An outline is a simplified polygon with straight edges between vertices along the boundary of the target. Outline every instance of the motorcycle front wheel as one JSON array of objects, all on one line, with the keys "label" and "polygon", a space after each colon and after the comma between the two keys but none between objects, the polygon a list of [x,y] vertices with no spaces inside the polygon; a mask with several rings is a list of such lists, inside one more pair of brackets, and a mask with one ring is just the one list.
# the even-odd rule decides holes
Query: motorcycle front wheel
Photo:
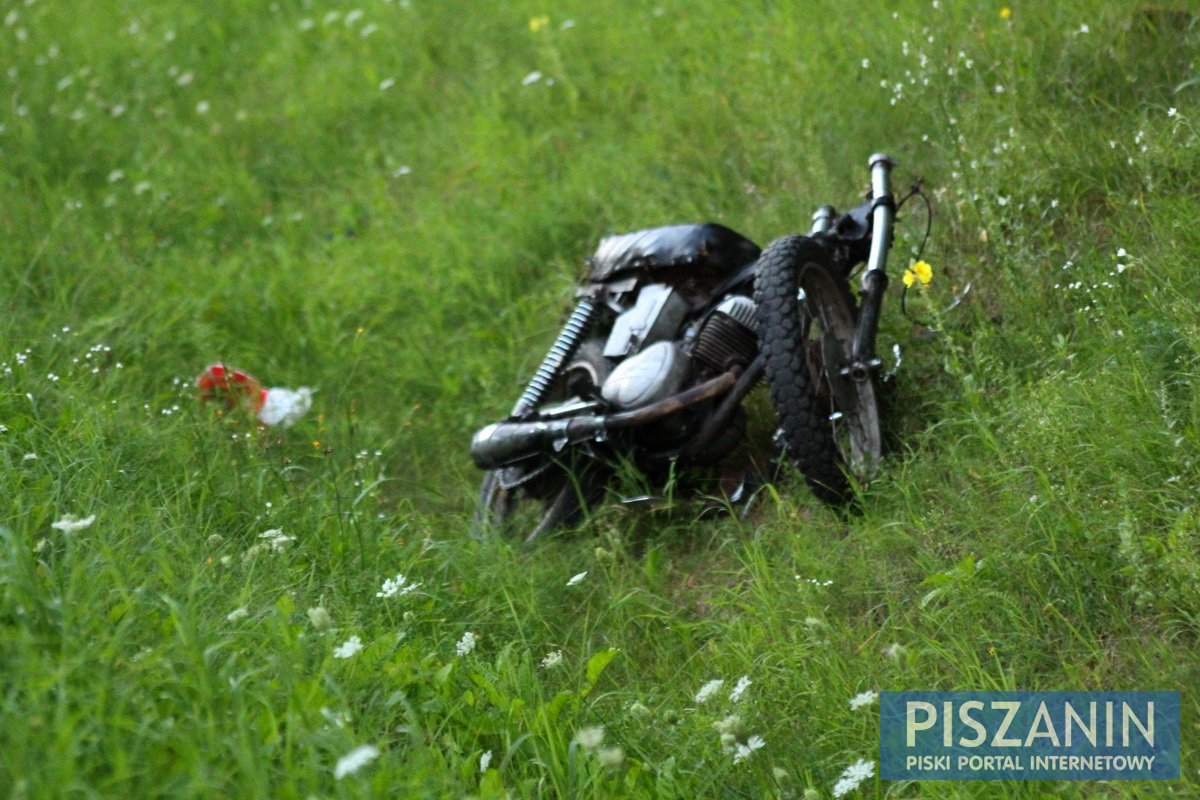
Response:
[{"label": "motorcycle front wheel", "polygon": [[757,265],[755,284],[761,350],[765,358],[765,377],[778,418],[783,448],[818,498],[829,503],[845,503],[851,492],[851,480],[866,484],[876,473],[882,450],[878,404],[872,374],[859,381],[841,372],[852,356],[856,313],[847,282],[835,273],[829,254],[819,242],[803,235],[777,239],[764,251]]},{"label": "motorcycle front wheel", "polygon": [[[605,481],[601,465],[589,462],[578,470],[556,463],[547,466],[541,474],[526,483],[509,489],[504,486],[499,470],[488,471],[482,481],[471,531],[477,538],[494,531],[507,538],[519,538],[529,543],[550,532],[579,522],[589,507],[604,491]],[[582,344],[551,393],[554,400],[562,400],[569,396],[583,396],[596,393],[612,367],[603,355],[601,342],[591,340]]]}]

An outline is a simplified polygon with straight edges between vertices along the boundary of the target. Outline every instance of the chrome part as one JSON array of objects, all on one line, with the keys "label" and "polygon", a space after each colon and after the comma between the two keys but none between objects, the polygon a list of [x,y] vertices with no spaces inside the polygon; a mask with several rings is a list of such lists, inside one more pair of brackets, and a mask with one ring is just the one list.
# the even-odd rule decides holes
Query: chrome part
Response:
[{"label": "chrome part", "polygon": [[832,227],[833,221],[837,213],[835,208],[830,205],[822,205],[813,215],[813,226],[811,232],[813,235],[827,233]]},{"label": "chrome part", "polygon": [[563,366],[567,363],[577,350],[598,312],[597,306],[590,299],[582,299],[564,325],[562,330],[512,411],[510,416],[519,417],[524,416],[535,409],[545,398]]},{"label": "chrome part", "polygon": [[602,399],[621,409],[630,409],[656,402],[670,396],[679,390],[690,369],[690,361],[674,341],[659,341],[621,362],[608,377],[601,390]]},{"label": "chrome part", "polygon": [[584,416],[558,420],[519,422],[506,422],[489,425],[477,432],[472,440],[470,451],[476,466],[482,469],[494,469],[511,463],[545,449],[560,451],[570,445],[593,439],[604,432],[604,418],[596,416]]},{"label": "chrome part", "polygon": [[882,364],[881,358],[873,358],[865,362],[856,361],[840,369],[838,374],[844,377],[849,377],[853,380],[860,383],[867,380],[870,376],[872,372],[877,371]]},{"label": "chrome part", "polygon": [[603,403],[597,400],[583,400],[575,398],[566,402],[552,406],[539,409],[538,416],[544,419],[557,419],[565,417],[597,412],[603,409]]},{"label": "chrome part", "polygon": [[635,305],[617,317],[604,349],[604,356],[612,358],[621,358],[636,353],[647,345],[675,336],[688,313],[688,304],[680,294],[667,284],[651,284],[643,287],[638,293]]},{"label": "chrome part", "polygon": [[882,271],[886,268],[887,251],[891,244],[892,224],[894,213],[894,203],[891,190],[890,171],[897,163],[886,154],[878,153],[871,156],[869,161],[872,177],[872,197],[875,203],[872,212],[872,235],[867,267],[863,275],[863,284],[865,289],[868,275],[875,270]]}]

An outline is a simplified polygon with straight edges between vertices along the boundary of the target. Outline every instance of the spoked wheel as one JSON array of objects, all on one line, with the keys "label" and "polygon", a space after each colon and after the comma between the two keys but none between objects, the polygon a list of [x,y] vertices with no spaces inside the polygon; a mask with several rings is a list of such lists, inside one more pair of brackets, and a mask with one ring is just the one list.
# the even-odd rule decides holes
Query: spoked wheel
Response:
[{"label": "spoked wheel", "polygon": [[[533,466],[515,465],[511,467],[487,472],[481,484],[477,506],[472,522],[472,533],[479,538],[493,531],[507,538],[518,538],[531,542],[556,529],[574,524],[582,518],[590,504],[602,494],[606,482],[601,465],[590,461],[575,468],[568,464],[535,459]],[[551,392],[552,401],[561,401],[570,396],[586,396],[596,393],[611,369],[599,341],[588,341],[581,346],[577,354],[565,369],[561,380]]]},{"label": "spoked wheel", "polygon": [[545,472],[527,483],[505,489],[500,470],[489,471],[482,481],[479,499],[473,522],[473,532],[478,537],[495,531],[506,538],[518,538],[531,543],[545,534],[580,521],[589,506],[603,489],[603,483],[585,473],[575,473],[556,465],[550,465]]},{"label": "spoked wheel", "polygon": [[876,473],[882,449],[874,376],[842,374],[851,360],[855,326],[854,304],[845,281],[835,274],[829,256],[819,242],[801,235],[778,239],[765,250],[758,263],[755,287],[762,351],[765,357],[765,375],[779,419],[784,450],[804,475],[815,494],[825,502],[838,503],[848,499],[851,478],[860,483],[868,482]]}]

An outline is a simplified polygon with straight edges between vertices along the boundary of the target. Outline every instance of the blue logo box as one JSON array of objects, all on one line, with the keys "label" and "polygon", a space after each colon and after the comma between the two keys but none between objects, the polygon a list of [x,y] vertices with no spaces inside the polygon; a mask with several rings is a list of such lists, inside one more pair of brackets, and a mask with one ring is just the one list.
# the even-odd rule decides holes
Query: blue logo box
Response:
[{"label": "blue logo box", "polygon": [[1021,780],[1044,779],[1087,780],[1170,780],[1180,778],[1180,694],[1169,691],[1100,692],[1070,691],[916,691],[890,692],[880,693],[880,777],[885,780]]}]

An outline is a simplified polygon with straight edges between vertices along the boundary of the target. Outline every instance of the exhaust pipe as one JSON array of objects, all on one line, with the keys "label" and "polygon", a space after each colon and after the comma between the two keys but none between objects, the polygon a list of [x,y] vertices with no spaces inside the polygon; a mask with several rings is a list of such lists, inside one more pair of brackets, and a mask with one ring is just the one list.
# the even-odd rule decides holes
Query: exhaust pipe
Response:
[{"label": "exhaust pipe", "polygon": [[542,451],[550,449],[560,451],[570,445],[596,438],[605,431],[605,417],[590,415],[558,420],[522,422],[503,422],[489,425],[477,432],[472,440],[470,451],[476,466],[485,470],[492,470]]},{"label": "exhaust pipe", "polygon": [[555,420],[509,421],[489,425],[477,432],[472,439],[470,452],[476,466],[484,470],[496,469],[540,452],[551,450],[558,452],[571,445],[591,440],[603,440],[609,431],[640,426],[713,398],[733,387],[742,371],[739,366],[729,371],[678,394],[637,409],[608,415],[588,415]]}]

